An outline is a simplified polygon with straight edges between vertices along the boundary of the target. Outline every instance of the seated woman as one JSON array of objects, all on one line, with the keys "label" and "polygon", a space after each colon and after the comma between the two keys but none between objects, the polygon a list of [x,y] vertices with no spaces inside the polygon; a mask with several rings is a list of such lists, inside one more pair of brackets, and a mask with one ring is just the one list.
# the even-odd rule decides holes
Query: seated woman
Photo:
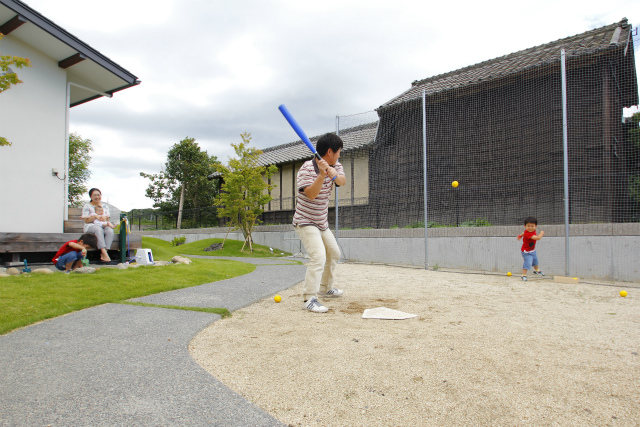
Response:
[{"label": "seated woman", "polygon": [[[84,229],[84,233],[90,233],[95,234],[98,240],[97,247],[101,252],[100,261],[109,262],[110,258],[107,251],[111,247],[114,236],[114,230],[110,227],[103,227],[94,223],[95,220],[104,221],[109,221],[110,213],[107,205],[102,205],[101,200],[102,195],[100,190],[96,188],[89,189],[89,194],[91,201],[83,206],[81,219],[85,222]],[[96,207],[102,206],[104,211],[102,215],[96,214]]]}]

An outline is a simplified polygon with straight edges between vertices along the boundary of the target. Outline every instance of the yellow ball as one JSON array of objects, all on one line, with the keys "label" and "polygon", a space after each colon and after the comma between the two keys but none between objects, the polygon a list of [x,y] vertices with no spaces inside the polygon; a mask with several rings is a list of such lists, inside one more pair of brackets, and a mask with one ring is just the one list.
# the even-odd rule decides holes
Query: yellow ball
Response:
[{"label": "yellow ball", "polygon": [[453,180],[452,185],[454,188],[458,187],[459,184],[458,181],[454,181]]},{"label": "yellow ball", "polygon": [[274,297],[274,301],[277,303],[279,303],[281,300],[281,296],[279,295],[275,295]]},{"label": "yellow ball", "polygon": [[625,290],[621,290],[623,291],[620,291],[620,295],[621,297],[625,297],[627,296],[627,292]]},{"label": "yellow ball", "polygon": [[513,273],[509,272],[508,271],[507,276],[512,276],[512,274]]}]

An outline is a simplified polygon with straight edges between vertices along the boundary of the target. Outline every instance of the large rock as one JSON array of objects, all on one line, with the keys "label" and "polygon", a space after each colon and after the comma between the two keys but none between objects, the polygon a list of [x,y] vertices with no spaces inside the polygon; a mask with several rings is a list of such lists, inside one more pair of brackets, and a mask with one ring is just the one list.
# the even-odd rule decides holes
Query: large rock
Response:
[{"label": "large rock", "polygon": [[189,264],[192,262],[190,259],[180,256],[175,256],[172,258],[172,262],[176,263]]},{"label": "large rock", "polygon": [[37,274],[53,274],[54,272],[53,270],[46,268],[39,268],[32,270],[32,273]]},{"label": "large rock", "polygon": [[6,273],[10,275],[17,275],[21,274],[20,270],[14,267],[13,267],[6,269]]},{"label": "large rock", "polygon": [[204,251],[214,251],[223,249],[223,244],[221,243],[215,243],[204,249]]}]

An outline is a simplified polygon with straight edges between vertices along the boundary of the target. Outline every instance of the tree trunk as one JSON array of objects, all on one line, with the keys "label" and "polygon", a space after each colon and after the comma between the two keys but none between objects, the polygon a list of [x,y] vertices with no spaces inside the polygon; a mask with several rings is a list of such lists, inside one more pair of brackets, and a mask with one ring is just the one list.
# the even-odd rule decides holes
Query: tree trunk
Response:
[{"label": "tree trunk", "polygon": [[227,238],[231,228],[233,224],[230,220],[229,225],[229,227],[226,235],[225,236],[224,240],[223,241],[221,249],[225,248],[224,247],[224,243],[226,242],[226,238]]},{"label": "tree trunk", "polygon": [[184,197],[186,184],[184,183],[183,182],[181,189],[181,193],[180,197],[179,208],[177,224],[177,229],[181,229],[182,216]]},{"label": "tree trunk", "polygon": [[253,252],[252,243],[253,243],[252,238],[252,230],[254,226],[257,219],[256,217],[250,226],[249,224],[243,222],[243,228],[242,226],[243,233],[245,237],[245,241],[241,250],[242,252],[244,248],[248,243],[251,252]]}]

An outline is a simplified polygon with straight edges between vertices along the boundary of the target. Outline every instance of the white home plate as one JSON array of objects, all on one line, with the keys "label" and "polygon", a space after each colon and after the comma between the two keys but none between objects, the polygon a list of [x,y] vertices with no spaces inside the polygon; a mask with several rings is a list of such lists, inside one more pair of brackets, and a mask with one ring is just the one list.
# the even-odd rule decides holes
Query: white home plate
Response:
[{"label": "white home plate", "polygon": [[404,312],[384,307],[380,307],[376,308],[370,309],[365,309],[362,318],[377,319],[402,320],[417,317],[417,315]]}]

